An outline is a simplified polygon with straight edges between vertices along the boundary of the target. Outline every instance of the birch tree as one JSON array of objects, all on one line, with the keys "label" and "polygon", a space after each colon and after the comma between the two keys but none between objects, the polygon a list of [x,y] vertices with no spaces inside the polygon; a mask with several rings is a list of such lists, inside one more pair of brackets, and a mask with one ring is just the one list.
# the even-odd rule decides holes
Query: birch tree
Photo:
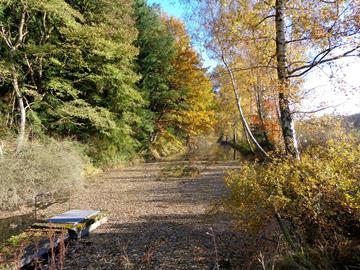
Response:
[{"label": "birch tree", "polygon": [[[82,142],[88,143],[96,162],[106,162],[113,159],[123,159],[134,153],[139,144],[133,133],[141,121],[139,109],[144,103],[143,98],[134,85],[140,77],[135,73],[134,62],[138,52],[133,43],[137,36],[133,15],[133,3],[120,0],[113,1],[101,0],[91,1],[75,0],[71,1],[59,0],[0,0],[0,112],[7,115],[4,122],[9,133],[16,131],[18,135],[17,152],[19,152],[28,134],[35,138],[54,135],[58,137],[69,136]],[[17,102],[13,104],[14,96]]]},{"label": "birch tree", "polygon": [[[54,0],[51,4],[47,1],[36,1],[26,0],[18,1],[8,0],[10,1],[0,0],[0,47],[2,50],[1,55],[3,61],[1,65],[3,80],[9,82],[16,98],[19,114],[19,119],[17,145],[16,153],[20,152],[24,143],[26,133],[27,111],[30,107],[29,103],[26,99],[26,93],[30,91],[34,94],[39,92],[42,70],[43,57],[36,57],[38,74],[35,74],[35,69],[28,57],[28,51],[34,50],[35,45],[42,47],[50,36],[51,29],[47,29],[47,17],[48,13],[56,13],[59,19],[67,22],[72,18],[80,15],[73,10],[63,0]],[[30,73],[31,81],[30,85],[25,83],[25,78]],[[40,32],[35,30],[35,26],[37,29],[40,24]],[[28,87],[36,89],[38,91],[29,90]],[[35,75],[39,75],[36,81],[35,80]],[[30,86],[31,82],[34,85]]]},{"label": "birch tree", "polygon": [[28,33],[27,30],[27,8],[24,3],[20,2],[20,7],[19,18],[18,22],[14,25],[5,25],[5,21],[1,21],[0,30],[1,37],[3,42],[7,49],[8,53],[9,72],[13,89],[15,93],[20,113],[19,130],[18,134],[17,151],[18,152],[21,150],[25,136],[26,117],[26,113],[24,104],[23,95],[19,85],[19,72],[16,63],[15,57],[19,50],[23,44],[26,37]]},{"label": "birch tree", "polygon": [[[277,71],[274,82],[277,88],[279,114],[286,153],[296,158],[299,158],[293,115],[291,107],[294,99],[294,91],[298,90],[303,77],[310,71],[319,66],[328,63],[332,63],[339,58],[359,56],[359,2],[354,0],[314,1],[293,1],[281,0],[261,1],[239,0],[232,1],[228,0],[218,0],[206,1],[198,0],[193,10],[199,14],[198,24],[203,28],[203,36],[205,43],[214,42],[214,34],[221,34],[221,38],[232,42],[227,43],[237,55],[241,55],[249,46],[250,40],[255,40],[260,48],[263,56],[255,61],[251,61],[235,68],[233,72],[243,72],[247,70],[270,69]],[[220,32],[217,33],[211,30],[211,26],[214,12],[218,12],[216,18]],[[217,60],[222,61],[220,55]]]}]

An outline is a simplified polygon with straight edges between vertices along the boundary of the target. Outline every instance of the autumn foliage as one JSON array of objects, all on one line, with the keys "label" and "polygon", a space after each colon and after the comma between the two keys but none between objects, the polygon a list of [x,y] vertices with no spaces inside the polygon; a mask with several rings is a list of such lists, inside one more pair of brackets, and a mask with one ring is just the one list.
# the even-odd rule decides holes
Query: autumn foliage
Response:
[{"label": "autumn foliage", "polygon": [[206,75],[205,71],[201,64],[200,59],[195,49],[190,46],[190,38],[185,29],[183,22],[174,18],[167,18],[166,22],[169,32],[174,35],[176,43],[176,56],[172,63],[175,71],[172,77],[171,82],[174,87],[182,90],[184,94],[182,97],[184,104],[186,104],[184,110],[180,111],[178,117],[178,125],[190,136],[196,136],[211,131],[213,127],[215,114],[214,107],[214,96],[212,83]]},{"label": "autumn foliage", "polygon": [[230,195],[225,204],[225,208],[235,215],[239,228],[253,231],[259,230],[271,222],[277,214],[281,216],[293,237],[292,241],[297,250],[292,250],[294,257],[301,249],[305,251],[305,257],[321,269],[332,269],[346,265],[358,265],[360,261],[359,253],[360,229],[360,166],[358,162],[360,158],[360,148],[359,139],[352,135],[330,140],[323,146],[308,148],[302,155],[302,159],[298,161],[290,159],[275,159],[266,164],[254,163],[245,163],[240,172],[230,173],[226,181],[231,191]]},{"label": "autumn foliage", "polygon": [[192,137],[202,135],[212,131],[215,120],[214,102],[215,100],[212,83],[206,74],[206,70],[202,66],[199,56],[190,43],[190,37],[187,33],[183,22],[175,18],[162,15],[161,21],[166,27],[168,34],[173,38],[174,54],[171,58],[170,65],[171,71],[169,74],[168,86],[170,91],[172,91],[172,98],[177,97],[174,101],[174,104],[165,108],[155,122],[155,129],[157,133],[157,137],[152,146],[160,155],[167,155],[173,152],[177,152],[184,147],[187,141]]}]

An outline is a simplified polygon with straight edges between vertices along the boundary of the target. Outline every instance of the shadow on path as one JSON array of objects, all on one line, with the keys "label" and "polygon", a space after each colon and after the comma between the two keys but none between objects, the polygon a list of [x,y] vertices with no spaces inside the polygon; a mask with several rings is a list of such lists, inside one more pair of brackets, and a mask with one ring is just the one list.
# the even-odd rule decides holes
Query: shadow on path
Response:
[{"label": "shadow on path", "polygon": [[274,248],[274,242],[253,236],[248,233],[234,231],[231,218],[221,213],[207,215],[212,204],[228,192],[223,179],[226,170],[239,168],[239,163],[233,162],[200,162],[203,167],[200,175],[193,177],[165,177],[161,174],[164,169],[178,165],[178,162],[155,163],[144,164],[129,168],[110,172],[91,184],[84,194],[80,194],[73,203],[79,208],[107,209],[111,212],[109,222],[95,231],[90,237],[71,244],[69,247],[65,264],[67,269],[214,269],[215,263],[220,263],[220,269],[247,269],[249,263],[256,261],[256,256],[267,247]]},{"label": "shadow on path", "polygon": [[[204,215],[171,215],[167,216],[143,216],[146,221],[135,223],[126,223],[113,225],[111,233],[99,233],[80,241],[68,256],[73,264],[67,264],[67,269],[74,269],[80,265],[87,269],[213,269],[216,263],[220,264],[220,269],[244,269],[245,264],[249,262],[249,258],[257,254],[259,250],[256,245],[256,238],[241,232],[235,232],[223,225],[207,223]],[[227,222],[226,218],[223,223]]]}]

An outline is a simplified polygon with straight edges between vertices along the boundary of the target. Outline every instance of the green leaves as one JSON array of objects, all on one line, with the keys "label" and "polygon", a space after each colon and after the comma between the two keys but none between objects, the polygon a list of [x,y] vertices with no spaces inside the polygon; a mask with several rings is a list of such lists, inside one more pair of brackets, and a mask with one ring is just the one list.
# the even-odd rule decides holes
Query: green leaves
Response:
[{"label": "green leaves", "polygon": [[[112,149],[106,156],[115,155],[114,159],[123,158],[136,149],[138,145],[132,134],[138,122],[138,112],[144,102],[142,96],[135,88],[135,84],[139,77],[134,70],[134,60],[138,51],[133,44],[137,34],[133,19],[131,3],[120,0],[116,1],[48,0],[25,0],[21,2],[0,0],[0,15],[4,17],[2,22],[8,22],[5,29],[15,44],[18,35],[20,18],[24,10],[26,19],[24,27],[27,31],[26,36],[15,55],[19,84],[25,99],[29,103],[28,112],[29,128],[38,134],[42,133],[41,128],[46,130],[47,135],[70,136],[81,141],[90,139],[101,143],[92,145],[95,149],[88,150],[100,157],[93,158],[101,162],[100,155],[96,149],[100,145],[103,152]],[[0,56],[2,60],[0,64],[0,76],[5,82],[0,88],[6,89],[5,93],[11,92],[11,81],[8,77],[9,69],[9,49],[4,40],[0,38]],[[121,148],[127,149],[123,154]],[[119,150],[116,154],[113,149]],[[4,100],[9,100],[6,95]]]},{"label": "green leaves", "polygon": [[147,101],[146,109],[142,111],[143,121],[151,121],[142,125],[146,127],[139,135],[144,144],[148,144],[151,137],[155,137],[164,127],[160,126],[159,124],[165,113],[177,106],[176,101],[177,91],[171,88],[170,79],[174,71],[172,64],[175,54],[175,40],[167,30],[166,27],[157,11],[147,6],[145,1],[140,0],[135,2],[136,24],[139,34],[135,44],[140,50],[136,64],[136,69],[141,75],[141,79],[137,85],[143,96]]},{"label": "green leaves", "polygon": [[[134,85],[138,78],[133,69],[133,60],[137,51],[131,43],[135,37],[136,29],[127,20],[127,12],[131,11],[131,7],[126,3],[121,11],[115,2],[109,1],[92,2],[91,5],[80,5],[81,0],[69,2],[84,15],[84,24],[79,25],[75,28],[62,28],[61,33],[65,39],[63,55],[59,54],[53,63],[57,66],[63,62],[60,75],[61,79],[52,80],[48,85],[49,89],[55,89],[57,98],[65,102],[59,102],[58,109],[53,112],[59,115],[56,130],[62,125],[71,126],[71,129],[79,139],[88,138],[102,142],[92,147],[101,147],[103,153],[98,154],[97,161],[102,162],[101,156],[106,157],[106,163],[112,154],[114,159],[136,150],[137,144],[132,135],[132,125],[136,116],[137,109],[143,102],[141,95],[135,90]],[[125,40],[120,35],[125,33],[129,38]],[[120,148],[128,149],[124,154]],[[132,120],[127,116],[133,114]],[[55,68],[50,71],[57,73]],[[113,152],[117,148],[120,152]],[[122,136],[121,141],[117,136]]]},{"label": "green leaves", "polygon": [[151,141],[149,147],[161,154],[168,155],[173,151],[178,152],[184,149],[183,143],[187,137],[211,130],[214,116],[210,103],[214,102],[212,91],[212,86],[203,69],[198,56],[191,46],[189,37],[182,22],[162,14],[157,10],[146,5],[146,1],[138,0],[136,3],[137,27],[140,35],[135,43],[139,48],[140,52],[137,62],[137,69],[142,76],[138,86],[147,102],[144,121],[150,121],[140,136],[142,140]]},{"label": "green leaves", "polygon": [[35,10],[44,13],[48,13],[55,18],[60,21],[68,27],[75,28],[78,22],[84,22],[84,18],[80,12],[70,6],[66,1],[62,0],[27,0],[26,3],[29,9]]},{"label": "green leaves", "polygon": [[59,98],[66,98],[70,97],[74,99],[76,99],[77,98],[79,94],[79,90],[73,87],[72,82],[68,80],[54,77],[48,82],[47,87],[51,93],[55,95]]},{"label": "green leaves", "polygon": [[63,116],[61,122],[65,123],[67,120],[73,123],[77,123],[81,126],[85,122],[81,123],[82,121],[86,120],[87,124],[90,124],[100,132],[106,135],[109,135],[109,130],[116,129],[117,127],[116,123],[114,122],[115,116],[105,108],[92,106],[83,100],[79,99],[69,102],[63,103],[63,106],[59,106],[57,110],[59,114]]},{"label": "green leaves", "polygon": [[[187,134],[192,134],[205,121],[202,126],[208,126],[207,108],[211,97],[211,85],[202,70],[196,67],[199,63],[194,52],[181,54],[179,50],[182,45],[176,44],[176,35],[167,27],[166,18],[161,16],[159,12],[140,0],[135,2],[122,0],[25,0],[20,2],[0,0],[0,15],[10,41],[15,44],[18,40],[21,20],[26,33],[13,53],[7,39],[0,38],[0,74],[3,84],[0,84],[0,102],[5,102],[5,106],[0,105],[0,111],[7,114],[13,103],[13,90],[9,67],[15,67],[17,80],[27,107],[28,128],[34,134],[73,138],[90,145],[89,154],[99,163],[127,158],[138,151],[148,150],[160,135],[165,144],[173,145],[177,150]],[[184,74],[187,67],[177,69],[176,57],[182,58],[184,63],[188,63],[191,70],[187,74],[194,72],[193,88],[175,78]],[[192,118],[198,116],[199,120],[192,129],[184,127],[190,125]],[[16,123],[17,113],[10,114],[14,119],[0,122]],[[187,43],[184,48],[190,49],[189,37],[186,37]],[[184,81],[192,78],[186,74]]]}]

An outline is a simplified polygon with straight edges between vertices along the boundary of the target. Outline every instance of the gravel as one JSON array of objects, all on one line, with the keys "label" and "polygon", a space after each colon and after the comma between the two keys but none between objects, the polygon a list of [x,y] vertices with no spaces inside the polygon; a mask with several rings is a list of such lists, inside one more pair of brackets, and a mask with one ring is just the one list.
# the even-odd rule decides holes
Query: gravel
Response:
[{"label": "gravel", "polygon": [[[247,233],[234,231],[231,218],[223,214],[208,214],[212,206],[227,191],[222,179],[227,169],[237,169],[240,163],[232,162],[198,162],[191,165],[200,168],[201,174],[191,177],[171,178],[165,171],[171,171],[172,167],[179,166],[179,162],[158,162],[138,165],[109,172],[89,181],[86,188],[78,194],[74,194],[71,200],[71,207],[83,209],[99,209],[109,211],[109,221],[96,230],[88,237],[69,243],[65,263],[65,269],[217,269],[218,264],[220,269],[247,269],[250,264],[257,261],[256,257],[261,250],[273,248],[273,242],[252,236]],[[59,211],[65,205],[59,205],[49,211]]]}]

